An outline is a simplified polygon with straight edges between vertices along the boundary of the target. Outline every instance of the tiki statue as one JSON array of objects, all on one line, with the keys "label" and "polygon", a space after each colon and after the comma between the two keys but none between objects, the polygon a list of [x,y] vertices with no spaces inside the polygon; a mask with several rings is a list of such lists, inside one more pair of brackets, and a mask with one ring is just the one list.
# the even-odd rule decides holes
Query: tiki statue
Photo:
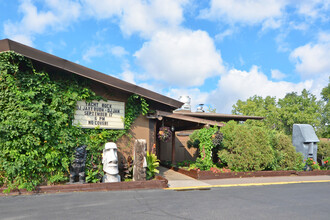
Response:
[{"label": "tiki statue", "polygon": [[75,158],[70,168],[70,183],[74,183],[77,176],[78,178],[79,176],[79,183],[85,183],[85,172],[86,154],[86,150],[87,146],[86,145],[82,145],[82,146],[77,147],[75,151]]}]

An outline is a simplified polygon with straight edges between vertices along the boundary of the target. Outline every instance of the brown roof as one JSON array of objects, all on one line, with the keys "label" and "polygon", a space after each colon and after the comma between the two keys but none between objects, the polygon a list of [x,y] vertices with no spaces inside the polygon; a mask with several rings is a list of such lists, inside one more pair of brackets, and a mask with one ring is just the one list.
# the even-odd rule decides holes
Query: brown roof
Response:
[{"label": "brown roof", "polygon": [[238,115],[226,114],[214,113],[196,112],[179,111],[175,111],[174,114],[175,114],[194,117],[201,118],[209,120],[222,121],[226,122],[227,121],[233,120],[238,121],[244,121],[250,119],[256,120],[260,120],[264,119],[264,117],[256,116],[248,116]]},{"label": "brown roof", "polygon": [[64,70],[83,77],[96,81],[115,88],[128,92],[139,95],[143,97],[169,106],[174,109],[179,108],[184,104],[176,100],[146,89],[138,86],[113,77],[83,66],[58,57],[44,52],[8,39],[0,40],[0,52],[9,51],[13,51],[33,60]]}]

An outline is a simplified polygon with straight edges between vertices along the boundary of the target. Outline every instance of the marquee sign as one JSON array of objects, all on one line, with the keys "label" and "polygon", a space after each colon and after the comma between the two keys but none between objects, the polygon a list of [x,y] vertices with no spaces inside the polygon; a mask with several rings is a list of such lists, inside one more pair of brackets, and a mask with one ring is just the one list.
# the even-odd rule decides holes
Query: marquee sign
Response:
[{"label": "marquee sign", "polygon": [[78,101],[76,107],[75,115],[74,116],[73,125],[78,125],[83,128],[92,128],[99,127],[102,129],[124,129],[125,104],[124,102],[112,101],[100,101],[94,100],[90,102],[82,101]]}]

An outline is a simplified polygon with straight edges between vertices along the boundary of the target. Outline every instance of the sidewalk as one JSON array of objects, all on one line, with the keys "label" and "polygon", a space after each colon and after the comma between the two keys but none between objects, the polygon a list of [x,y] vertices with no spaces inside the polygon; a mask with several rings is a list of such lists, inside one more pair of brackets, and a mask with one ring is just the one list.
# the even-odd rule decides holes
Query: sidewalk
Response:
[{"label": "sidewalk", "polygon": [[221,179],[203,180],[197,180],[188,176],[179,173],[161,166],[159,168],[161,176],[165,177],[168,181],[169,189],[182,189],[197,188],[220,187],[238,186],[261,185],[286,184],[296,183],[313,182],[330,182],[330,175],[316,176],[299,176],[267,177],[263,177],[241,178]]}]

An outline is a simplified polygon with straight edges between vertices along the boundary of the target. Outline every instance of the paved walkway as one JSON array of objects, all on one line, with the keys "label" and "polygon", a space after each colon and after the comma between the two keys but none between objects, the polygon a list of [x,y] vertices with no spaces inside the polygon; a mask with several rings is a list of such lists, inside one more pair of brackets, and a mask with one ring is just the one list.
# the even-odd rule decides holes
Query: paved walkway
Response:
[{"label": "paved walkway", "polygon": [[294,176],[272,177],[262,177],[240,178],[219,179],[203,180],[197,180],[188,176],[166,168],[161,166],[160,168],[159,166],[160,174],[168,180],[168,184],[170,189],[180,189],[216,187],[220,187],[240,185],[260,185],[283,184],[298,183],[309,182],[330,182],[330,175],[310,176]]}]

